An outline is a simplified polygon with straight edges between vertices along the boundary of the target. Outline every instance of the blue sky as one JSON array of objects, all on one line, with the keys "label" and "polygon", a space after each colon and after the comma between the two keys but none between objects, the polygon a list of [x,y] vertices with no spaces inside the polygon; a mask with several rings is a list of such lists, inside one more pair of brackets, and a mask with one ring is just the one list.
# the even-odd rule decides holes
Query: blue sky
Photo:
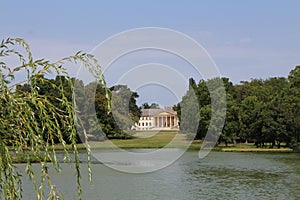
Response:
[{"label": "blue sky", "polygon": [[[300,63],[300,37],[299,15],[300,1],[253,0],[249,1],[228,0],[220,1],[215,0],[199,1],[163,1],[159,0],[149,1],[37,1],[2,1],[0,15],[2,23],[0,28],[1,38],[12,37],[22,37],[29,43],[36,58],[47,58],[54,60],[73,54],[79,50],[90,52],[94,47],[107,38],[122,31],[134,28],[147,27],[162,27],[176,30],[185,33],[194,39],[206,49],[218,67],[222,76],[228,77],[235,83],[252,78],[264,78],[276,76],[287,76],[290,70]],[[157,100],[162,104],[167,104],[165,100]],[[154,101],[154,99],[144,97],[144,100]],[[140,91],[144,96],[148,93]],[[110,83],[110,77],[106,77]]]}]

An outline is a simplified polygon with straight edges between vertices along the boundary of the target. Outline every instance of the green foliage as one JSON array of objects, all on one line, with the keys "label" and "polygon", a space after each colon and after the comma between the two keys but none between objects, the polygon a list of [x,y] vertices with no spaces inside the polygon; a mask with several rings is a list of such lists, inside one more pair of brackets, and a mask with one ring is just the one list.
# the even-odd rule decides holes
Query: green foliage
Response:
[{"label": "green foliage", "polygon": [[[122,85],[118,85],[113,87],[108,90],[109,94],[109,99],[111,99],[112,112],[109,111],[106,95],[107,91],[104,85],[94,82],[93,82],[85,86],[84,93],[84,102],[80,110],[85,114],[82,115],[88,118],[85,121],[89,120],[85,124],[87,128],[87,132],[93,136],[97,140],[104,140],[107,138],[130,138],[131,132],[131,128],[139,119],[141,112],[139,108],[136,104],[137,93],[133,92],[126,86]],[[96,118],[92,116],[96,114]]]},{"label": "green foliage", "polygon": [[196,126],[199,122],[199,113],[198,102],[197,97],[194,90],[195,85],[194,84],[194,80],[190,78],[190,82],[189,89],[186,94],[178,105],[176,109],[175,109],[178,113],[179,118],[180,122],[180,128],[181,132],[195,134],[197,131],[197,126]]},{"label": "green foliage", "polygon": [[[73,88],[75,83],[83,85],[83,82],[75,79],[76,78],[69,78],[63,75],[59,75],[54,79],[48,79],[43,77],[45,76],[40,75],[39,79],[36,84],[37,91],[40,96],[46,97],[49,102],[59,110],[63,116],[66,109],[67,111],[66,105],[60,100],[63,98],[71,104],[72,104]],[[16,92],[23,94],[28,93],[34,92],[32,90],[31,83],[27,83],[23,85],[17,85]],[[62,131],[64,141],[68,144],[72,144],[69,137],[69,131],[65,127],[61,125],[61,133]],[[47,141],[48,131],[45,131],[43,137],[44,140]],[[42,122],[38,114],[35,118],[38,123]],[[56,144],[60,142],[59,138],[55,137],[53,139]],[[76,142],[80,142],[80,138],[78,136]],[[78,100],[78,94],[75,99]],[[62,123],[59,120],[58,123]]]},{"label": "green foliage", "polygon": [[136,100],[139,96],[136,92],[132,92],[127,86],[123,85],[118,85],[111,88],[112,98],[111,96],[112,102],[112,109],[115,120],[118,122],[119,127],[123,130],[130,130],[133,125],[139,121],[141,114],[140,108],[136,105]]},{"label": "green foliage", "polygon": [[[223,83],[226,91],[226,96],[227,112],[224,126],[219,138],[219,142],[223,142],[227,145],[229,143],[234,143],[238,140],[241,142],[254,141],[257,147],[266,147],[266,143],[271,143],[270,148],[276,145],[279,149],[283,142],[289,147],[294,147],[299,145],[300,140],[300,86],[299,82],[300,78],[300,66],[296,66],[290,73],[288,79],[281,77],[270,78],[265,80],[259,79],[254,79],[249,82],[245,81],[237,85],[233,85],[228,78],[222,78]],[[203,139],[207,132],[209,126],[213,129],[219,117],[211,120],[213,110],[211,106],[212,96],[218,97],[219,93],[218,87],[216,87],[218,79],[213,79],[205,81],[201,80],[196,84],[194,80],[190,79],[190,87],[186,94],[175,108],[179,116],[180,122],[180,127],[182,132],[195,133],[195,130],[191,129],[190,125],[198,121],[198,130],[196,131],[196,139]],[[217,100],[217,106],[222,106],[225,102],[221,99]],[[183,110],[187,111],[188,114],[183,114]],[[187,119],[185,124],[183,124],[183,119]],[[217,116],[221,115],[218,113],[213,113]],[[210,84],[210,90],[207,89]],[[199,109],[198,113],[195,111]]]},{"label": "green foliage", "polygon": [[[92,72],[99,82],[105,84],[99,65],[92,55],[79,52],[76,55],[64,58],[56,62],[52,62],[42,59],[38,60],[34,60],[27,43],[18,38],[3,40],[0,45],[0,80],[1,84],[0,91],[0,169],[1,173],[0,178],[0,199],[22,199],[22,184],[18,170],[12,160],[12,155],[17,154],[29,155],[39,163],[41,168],[41,174],[38,176],[33,172],[30,158],[26,164],[27,173],[32,182],[38,199],[58,199],[61,195],[54,186],[51,181],[48,169],[50,162],[56,170],[60,172],[60,167],[58,162],[54,145],[58,142],[62,144],[65,156],[65,161],[70,160],[70,154],[67,150],[66,143],[70,143],[72,148],[72,153],[75,159],[74,163],[78,186],[78,195],[81,200],[81,193],[79,157],[79,153],[77,147],[77,136],[76,125],[80,124],[80,120],[74,112],[73,107],[77,104],[71,101],[71,95],[74,85],[74,81],[68,75],[63,66],[67,62],[80,62]],[[19,65],[14,67],[9,66],[6,62],[6,58],[17,58]],[[56,80],[51,81],[43,77],[48,74],[58,75]],[[15,80],[17,73],[22,73],[26,75],[24,80]],[[90,150],[88,145],[86,145],[88,157],[90,158]],[[49,194],[45,194],[45,187],[50,188]]]},{"label": "green foliage", "polygon": [[147,103],[143,103],[141,107],[141,108],[146,109],[159,109],[159,107],[160,109],[159,104],[155,103],[151,103],[151,105],[150,105],[146,102]]},{"label": "green foliage", "polygon": [[[217,78],[206,81],[201,80],[198,85],[197,85],[193,79],[189,79],[189,89],[186,94],[178,105],[176,109],[179,115],[180,123],[180,128],[181,132],[194,133],[196,139],[203,139],[209,129],[211,132],[210,136],[216,138],[220,134],[218,130],[223,118],[225,118],[226,99],[223,98],[222,86],[223,84],[221,78]],[[211,115],[213,111],[216,115]],[[211,103],[211,102],[213,102],[214,108]]]},{"label": "green foliage", "polygon": [[300,86],[300,66],[296,66],[290,73],[288,77],[289,80],[291,84],[292,89],[293,88],[299,88]]}]

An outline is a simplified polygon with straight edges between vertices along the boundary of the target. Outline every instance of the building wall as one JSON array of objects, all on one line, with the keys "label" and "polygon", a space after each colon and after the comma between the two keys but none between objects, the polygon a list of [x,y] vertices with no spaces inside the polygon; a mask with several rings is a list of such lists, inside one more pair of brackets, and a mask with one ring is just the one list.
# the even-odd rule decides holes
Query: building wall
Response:
[{"label": "building wall", "polygon": [[139,122],[136,127],[139,129],[137,130],[149,130],[153,129],[154,125],[154,117],[147,116],[144,116],[140,117],[140,118]]}]

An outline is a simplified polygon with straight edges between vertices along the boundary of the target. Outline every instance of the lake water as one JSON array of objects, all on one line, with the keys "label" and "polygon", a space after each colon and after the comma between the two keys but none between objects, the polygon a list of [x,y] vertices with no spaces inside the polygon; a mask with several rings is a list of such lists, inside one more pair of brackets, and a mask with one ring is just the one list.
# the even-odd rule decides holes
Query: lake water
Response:
[{"label": "lake water", "polygon": [[[212,152],[205,158],[201,160],[198,157],[198,152],[186,152],[180,159],[168,167],[158,171],[144,174],[132,174],[121,172],[111,169],[100,163],[95,163],[92,165],[93,171],[93,186],[88,183],[86,164],[82,164],[83,188],[83,199],[99,200],[183,200],[216,199],[300,199],[300,154],[292,153],[273,154],[267,153],[248,153]],[[67,163],[62,165],[63,171],[59,174],[50,169],[54,182],[64,195],[66,199],[77,199],[75,172],[70,167]],[[36,198],[31,184],[28,179],[24,177],[24,195],[23,199],[31,200]],[[25,168],[21,164],[20,169]]]}]

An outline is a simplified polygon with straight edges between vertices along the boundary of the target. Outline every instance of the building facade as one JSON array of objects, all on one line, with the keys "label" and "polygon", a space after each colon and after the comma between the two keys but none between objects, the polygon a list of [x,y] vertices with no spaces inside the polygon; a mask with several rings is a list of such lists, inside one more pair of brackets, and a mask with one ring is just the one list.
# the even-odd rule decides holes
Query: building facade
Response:
[{"label": "building facade", "polygon": [[139,121],[136,125],[136,130],[177,130],[179,129],[179,125],[178,121],[177,112],[167,107],[163,109],[142,109],[142,116],[141,116]]}]

